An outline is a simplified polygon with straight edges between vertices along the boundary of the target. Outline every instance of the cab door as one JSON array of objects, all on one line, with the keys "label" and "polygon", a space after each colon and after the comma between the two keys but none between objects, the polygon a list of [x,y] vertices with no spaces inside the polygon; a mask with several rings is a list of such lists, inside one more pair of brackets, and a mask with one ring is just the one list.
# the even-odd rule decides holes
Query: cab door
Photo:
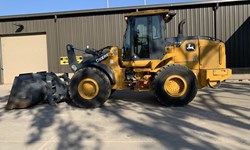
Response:
[{"label": "cab door", "polygon": [[132,50],[134,53],[134,60],[138,60],[143,59],[143,60],[148,59],[150,58],[149,47],[149,40],[150,36],[149,31],[149,17],[143,16],[144,17],[139,17],[135,19],[133,37],[134,47],[133,45]]},{"label": "cab door", "polygon": [[126,32],[124,38],[123,57],[123,66],[130,67],[147,67],[150,62],[150,58],[149,45],[150,45],[149,41],[149,30],[148,25],[149,27],[149,21],[148,16],[141,16],[137,17],[134,17],[129,19],[127,26]]},{"label": "cab door", "polygon": [[151,61],[154,60],[159,59],[164,55],[161,55],[165,52],[164,49],[165,44],[164,43],[164,39],[162,27],[162,21],[161,16],[155,15],[153,16],[140,16],[132,18],[128,21],[128,24],[125,36],[123,57],[124,63],[125,66],[130,67],[149,67]]}]

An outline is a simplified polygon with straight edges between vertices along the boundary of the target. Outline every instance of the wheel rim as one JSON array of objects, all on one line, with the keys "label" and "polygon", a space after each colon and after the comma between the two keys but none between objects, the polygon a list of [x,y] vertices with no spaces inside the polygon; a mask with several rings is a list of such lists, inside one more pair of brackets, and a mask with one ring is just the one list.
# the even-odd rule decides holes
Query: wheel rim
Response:
[{"label": "wheel rim", "polygon": [[85,100],[90,100],[96,97],[99,91],[99,87],[96,81],[90,78],[85,78],[87,79],[84,79],[79,83],[78,88],[78,92],[82,98],[87,99]]},{"label": "wheel rim", "polygon": [[183,96],[186,93],[187,89],[187,85],[186,81],[183,77],[176,75],[175,75],[168,77],[165,81],[164,85],[164,89],[170,96],[177,97]]}]

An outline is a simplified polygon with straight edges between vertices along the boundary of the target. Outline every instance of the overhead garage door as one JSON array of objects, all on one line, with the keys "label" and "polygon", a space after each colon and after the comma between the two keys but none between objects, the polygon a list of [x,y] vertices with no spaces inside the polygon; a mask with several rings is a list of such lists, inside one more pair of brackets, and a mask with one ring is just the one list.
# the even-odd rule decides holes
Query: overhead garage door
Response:
[{"label": "overhead garage door", "polygon": [[1,37],[2,62],[2,75],[3,83],[13,83],[14,77],[18,75],[18,74],[31,72],[46,71],[48,70],[47,48],[46,37],[46,35],[28,35],[24,36],[19,36]]}]

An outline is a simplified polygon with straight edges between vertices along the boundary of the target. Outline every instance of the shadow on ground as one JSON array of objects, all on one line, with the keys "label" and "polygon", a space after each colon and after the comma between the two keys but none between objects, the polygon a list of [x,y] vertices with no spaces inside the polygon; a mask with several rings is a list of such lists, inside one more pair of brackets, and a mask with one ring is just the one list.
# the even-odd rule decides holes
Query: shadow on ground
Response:
[{"label": "shadow on ground", "polygon": [[[88,113],[103,116],[107,118],[116,118],[109,125],[115,125],[119,124],[120,127],[116,134],[122,134],[126,133],[131,138],[136,137],[154,140],[163,147],[170,149],[224,149],[228,148],[226,144],[219,147],[212,142],[218,141],[217,137],[224,136],[219,132],[206,126],[205,122],[212,122],[216,125],[227,125],[240,130],[250,130],[249,117],[250,108],[246,106],[235,103],[231,104],[222,100],[235,97],[235,101],[243,102],[248,99],[237,99],[237,95],[243,94],[246,98],[250,96],[250,83],[226,83],[216,90],[206,89],[200,91],[195,99],[190,105],[183,107],[165,107],[160,105],[152,94],[148,92],[138,93],[130,91],[118,91],[113,94],[110,99],[106,102],[105,107],[99,109],[89,110],[81,109],[68,105],[62,108],[60,107],[56,108],[46,105],[32,107],[27,110],[19,110],[5,111],[2,107],[0,111],[0,121],[4,121],[1,118],[7,113],[15,113],[16,118],[20,117],[28,112],[32,117],[30,124],[31,131],[29,133],[29,137],[26,144],[31,145],[41,141],[44,132],[53,126],[56,133],[56,138],[58,142],[57,149],[84,149],[87,145],[85,141],[91,140],[94,141],[95,149],[101,149],[106,139],[95,133],[87,128],[83,128],[81,125],[77,124],[70,118],[66,120],[59,117],[62,113],[75,111],[88,114]],[[232,135],[229,133],[228,135],[231,140],[237,141],[241,144],[250,146],[250,142],[246,140],[239,135]],[[142,148],[153,149],[155,145],[149,144],[144,144]],[[0,103],[5,103],[7,97],[1,97]],[[102,124],[96,124],[97,128],[102,126]]]},{"label": "shadow on ground", "polygon": [[[231,104],[223,101],[224,97],[219,95],[224,92],[225,98],[228,94],[232,94],[228,98],[232,98],[239,102],[249,100],[249,99],[237,99],[237,96],[244,94],[246,98],[250,96],[250,83],[228,83],[223,85],[218,89],[208,89],[200,90],[194,102],[187,106],[183,107],[172,107],[166,108],[157,103],[155,99],[151,93],[138,93],[122,91],[113,95],[112,102],[112,106],[104,108],[109,111],[119,119],[119,123],[124,124],[124,128],[120,132],[132,131],[134,134],[138,134],[142,136],[151,137],[165,147],[172,149],[217,149],[213,142],[217,141],[219,136],[223,136],[221,132],[216,132],[213,128],[209,129],[209,127],[203,126],[198,122],[194,123],[189,117],[195,118],[201,122],[213,122],[219,125],[228,125],[239,130],[243,129],[250,130],[250,120],[249,113],[250,109],[248,106]],[[130,118],[130,116],[123,115],[125,110],[132,110],[138,114],[142,114],[150,120],[146,125],[144,120],[139,118]],[[234,136],[233,133],[228,135],[230,140],[238,141],[241,144],[250,145],[250,141],[247,141],[240,136],[242,135]],[[242,121],[240,120],[248,120],[248,122]],[[228,148],[222,146],[219,148]],[[147,148],[151,145],[146,145]],[[141,109],[142,106],[145,110]]]}]

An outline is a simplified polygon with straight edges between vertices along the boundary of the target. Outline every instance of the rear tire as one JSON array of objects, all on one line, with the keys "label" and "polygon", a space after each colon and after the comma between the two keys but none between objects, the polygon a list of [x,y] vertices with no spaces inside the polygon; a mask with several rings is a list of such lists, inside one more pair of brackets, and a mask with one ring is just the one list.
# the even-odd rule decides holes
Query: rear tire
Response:
[{"label": "rear tire", "polygon": [[158,101],[162,104],[166,106],[182,106],[187,104],[193,100],[197,93],[197,81],[196,77],[192,71],[188,68],[187,67],[176,64],[172,64],[172,65],[165,66],[160,69],[156,74],[154,80],[152,84],[152,89],[157,98]]},{"label": "rear tire", "polygon": [[76,105],[80,107],[93,108],[102,106],[108,98],[110,94],[111,90],[111,85],[109,80],[105,73],[95,68],[94,68],[88,67],[90,68],[85,68],[80,70],[75,73],[70,82],[69,88],[70,94],[72,100]]}]

